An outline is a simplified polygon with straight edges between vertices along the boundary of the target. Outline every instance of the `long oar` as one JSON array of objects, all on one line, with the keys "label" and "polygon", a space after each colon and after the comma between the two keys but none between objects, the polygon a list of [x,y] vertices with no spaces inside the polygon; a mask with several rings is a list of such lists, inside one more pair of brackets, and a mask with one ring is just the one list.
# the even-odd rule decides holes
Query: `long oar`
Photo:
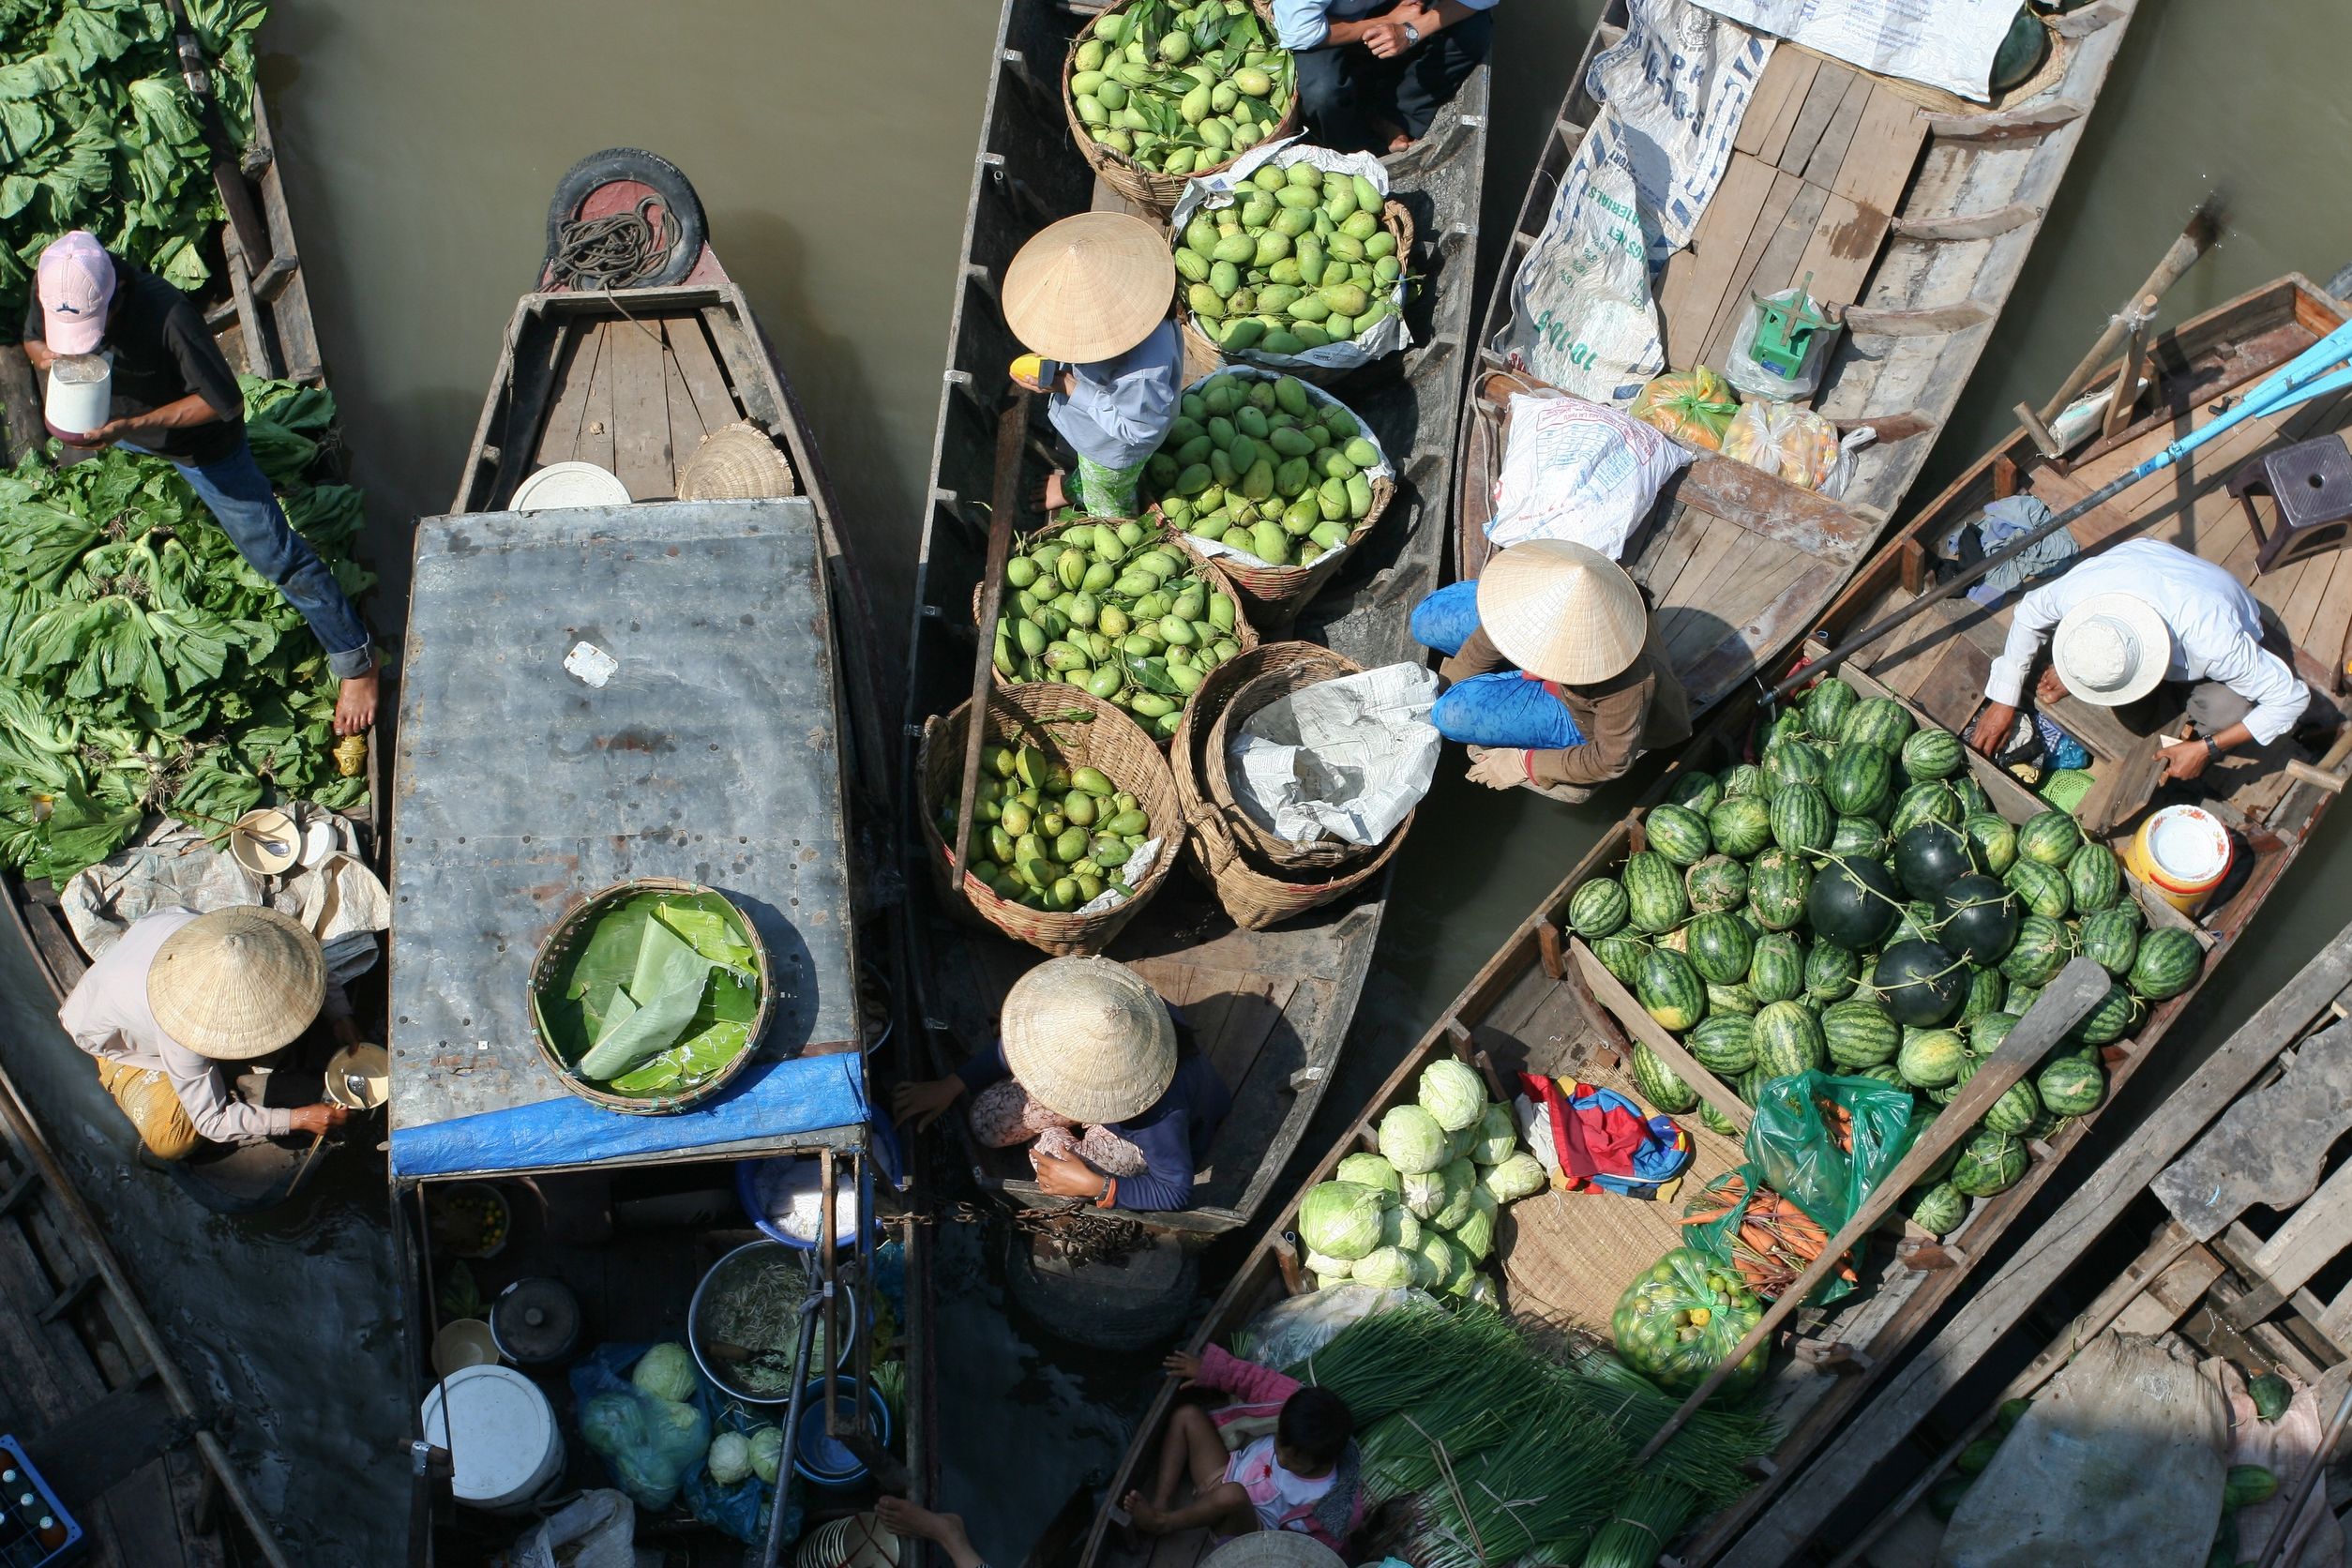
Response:
[{"label": "long oar", "polygon": [[1931,588],[1818,659],[1791,673],[1772,689],[1767,701],[1773,703],[1880,641],[1935,603],[1952,597],[2082,516],[2182,459],[2246,419],[2277,413],[2352,385],[2352,321],[2314,343],[2208,424],[2171,444],[2137,466],[2006,547]]},{"label": "long oar", "polygon": [[970,845],[993,677],[994,634],[1001,611],[1005,572],[1018,497],[1021,453],[1027,430],[1032,394],[1018,386],[1000,416],[993,488],[977,622],[977,641],[958,792],[955,839],[950,846],[952,884],[960,891],[971,857]]}]

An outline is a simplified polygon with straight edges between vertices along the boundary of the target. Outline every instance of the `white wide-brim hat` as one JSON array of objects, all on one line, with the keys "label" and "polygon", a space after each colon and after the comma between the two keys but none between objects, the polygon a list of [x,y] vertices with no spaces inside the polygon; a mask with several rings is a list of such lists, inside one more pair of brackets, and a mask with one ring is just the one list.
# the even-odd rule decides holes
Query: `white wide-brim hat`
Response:
[{"label": "white wide-brim hat", "polygon": [[2068,611],[2059,622],[2052,640],[2052,663],[2071,695],[2094,705],[2112,707],[2133,702],[2152,691],[2165,677],[2171,656],[2171,632],[2158,610],[2146,600],[2128,592],[2113,591],[2093,595]]},{"label": "white wide-brim hat", "polygon": [[168,936],[158,951],[147,976],[146,996],[158,1025],[177,1043],[215,1061],[246,1061],[267,1055],[295,1039],[319,1016],[326,970],[321,946],[311,932],[283,913],[255,906],[239,906],[204,913]]},{"label": "white wide-brim hat", "polygon": [[1639,589],[1622,568],[1591,547],[1563,540],[1532,540],[1507,548],[1490,560],[1476,581],[1479,622],[1502,656],[1522,671],[1545,680],[1572,685],[1591,685],[1622,673],[1639,656],[1647,639],[1648,614]]},{"label": "white wide-brim hat", "polygon": [[1173,1023],[1161,998],[1133,970],[1099,956],[1051,958],[1028,972],[1008,990],[1000,1016],[1006,1064],[1013,1078],[1048,1109],[1081,1123],[1112,1123],[1136,1116],[1156,1103],[1175,1077],[1178,1050]]},{"label": "white wide-brim hat", "polygon": [[1010,332],[1032,352],[1051,359],[1084,365],[1108,359],[1139,345],[1169,316],[1176,275],[1168,238],[1145,220],[1122,212],[1088,212],[1057,221],[1032,238],[1006,267],[1001,290],[1002,309]]}]

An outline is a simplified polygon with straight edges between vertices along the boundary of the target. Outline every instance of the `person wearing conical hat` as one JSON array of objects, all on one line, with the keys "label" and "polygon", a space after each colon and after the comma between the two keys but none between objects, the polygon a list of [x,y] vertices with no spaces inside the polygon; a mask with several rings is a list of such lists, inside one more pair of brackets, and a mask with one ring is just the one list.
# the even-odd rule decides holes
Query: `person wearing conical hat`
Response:
[{"label": "person wearing conical hat", "polygon": [[342,989],[327,978],[323,952],[311,932],[282,913],[257,907],[234,907],[200,915],[185,908],[155,912],[136,921],[83,974],[60,1009],[60,1021],[74,1043],[96,1059],[100,1080],[157,1159],[184,1160],[204,1143],[245,1143],[296,1133],[319,1134],[346,1121],[346,1109],[325,1102],[291,1108],[256,1105],[241,1097],[228,1069],[269,1055],[294,1041],[324,1009],[339,1036],[356,1041]]},{"label": "person wearing conical hat", "polygon": [[1678,744],[1692,733],[1687,696],[1660,646],[1642,591],[1621,567],[1590,547],[1563,540],[1531,540],[1504,550],[1490,560],[1479,579],[1440,588],[1415,606],[1410,626],[1416,641],[1447,656],[1439,670],[1445,686],[1431,718],[1443,736],[1470,745],[1471,780],[1496,789],[1525,785],[1571,804],[1588,798],[1593,787],[1624,775],[1644,751]]},{"label": "person wearing conical hat", "polygon": [[1170,312],[1176,277],[1168,237],[1142,219],[1122,213],[1090,212],[1057,221],[1028,241],[1006,269],[1000,294],[1010,332],[1031,352],[1015,366],[1015,379],[1032,390],[1048,394],[1048,420],[1076,455],[1074,486],[1057,473],[1048,482],[1046,505],[1051,511],[1074,502],[1087,517],[1126,519],[1138,515],[1139,476],[1176,416],[1181,394],[1181,343]]},{"label": "person wearing conical hat", "polygon": [[921,1131],[969,1092],[974,1095],[969,1113],[975,1137],[991,1148],[1034,1143],[1031,1155],[1040,1187],[1048,1193],[1131,1210],[1168,1211],[1190,1207],[1195,1175],[1231,1104],[1230,1092],[1157,993],[1133,971],[1107,957],[1076,957],[1048,959],[1025,974],[1008,991],[1001,1011],[999,1040],[947,1078],[898,1085],[892,1106],[897,1122]]}]

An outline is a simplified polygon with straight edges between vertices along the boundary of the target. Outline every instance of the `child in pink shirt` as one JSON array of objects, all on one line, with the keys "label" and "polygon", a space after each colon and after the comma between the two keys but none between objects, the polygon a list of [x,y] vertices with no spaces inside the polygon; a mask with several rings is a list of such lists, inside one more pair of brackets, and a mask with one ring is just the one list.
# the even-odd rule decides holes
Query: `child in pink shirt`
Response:
[{"label": "child in pink shirt", "polygon": [[[1344,1402],[1327,1389],[1306,1387],[1271,1368],[1239,1360],[1212,1345],[1199,1357],[1179,1353],[1167,1358],[1166,1366],[1184,1379],[1184,1386],[1234,1394],[1237,1399],[1214,1410],[1187,1403],[1174,1410],[1161,1445],[1156,1483],[1152,1497],[1131,1491],[1122,1503],[1139,1530],[1156,1535],[1206,1527],[1221,1539],[1259,1529],[1301,1530],[1342,1555],[1364,1513],[1360,1456],[1352,1437],[1352,1419]],[[1174,1501],[1179,1483],[1189,1473],[1194,1500],[1181,1508]]]}]

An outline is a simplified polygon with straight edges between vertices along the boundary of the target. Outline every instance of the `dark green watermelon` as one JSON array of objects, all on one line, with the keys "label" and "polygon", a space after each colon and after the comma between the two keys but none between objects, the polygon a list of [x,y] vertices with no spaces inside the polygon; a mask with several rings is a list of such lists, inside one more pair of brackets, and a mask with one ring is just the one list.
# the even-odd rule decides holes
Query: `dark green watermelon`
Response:
[{"label": "dark green watermelon", "polygon": [[1948,780],[1964,807],[1964,816],[1992,813],[1995,808],[1981,783],[1971,774],[1962,773]]},{"label": "dark green watermelon", "polygon": [[1894,839],[1895,870],[1906,891],[1914,898],[1934,899],[1952,880],[1979,870],[1968,837],[1956,824],[1930,820],[1910,826]]},{"label": "dark green watermelon", "polygon": [[1946,1181],[1928,1186],[1912,1200],[1910,1219],[1938,1239],[1956,1229],[1967,1215],[1968,1199],[1953,1186]]},{"label": "dark green watermelon", "polygon": [[1857,953],[1826,940],[1816,940],[1807,950],[1804,970],[1804,991],[1807,998],[1817,1003],[1834,1003],[1851,995],[1859,980],[1862,964]]},{"label": "dark green watermelon", "polygon": [[1825,1068],[1828,1059],[1821,1022],[1811,1009],[1793,1000],[1772,1003],[1761,1009],[1753,1022],[1751,1038],[1755,1046],[1758,1069],[1775,1078]]},{"label": "dark green watermelon", "polygon": [[1951,880],[1934,900],[1937,942],[1979,966],[1996,963],[2008,953],[2016,936],[2021,912],[2012,890],[1989,876],[1972,873]]},{"label": "dark green watermelon", "polygon": [[1580,885],[1570,897],[1567,914],[1571,929],[1590,942],[1609,935],[1624,927],[1628,918],[1629,907],[1625,890],[1620,882],[1611,878],[1594,878]]},{"label": "dark green watermelon", "polygon": [[1681,867],[1694,866],[1706,857],[1711,846],[1705,817],[1687,807],[1666,803],[1650,810],[1643,824],[1649,846]]},{"label": "dark green watermelon", "polygon": [[2087,916],[2113,907],[2123,896],[2122,871],[2115,854],[2103,844],[2085,841],[2067,863],[2066,872],[2072,905],[2074,911]]},{"label": "dark green watermelon", "polygon": [[2121,979],[2131,973],[2142,936],[2136,909],[2119,905],[2090,915],[2082,921],[2077,935],[2084,954],[2098,962],[2112,975]]},{"label": "dark green watermelon", "polygon": [[1753,856],[1772,842],[1772,823],[1769,796],[1760,792],[1727,796],[1710,812],[1708,823],[1711,837],[1716,848],[1727,855],[1742,861]]},{"label": "dark green watermelon", "polygon": [[1894,772],[1892,757],[1874,745],[1857,744],[1841,746],[1831,762],[1822,784],[1832,810],[1846,816],[1869,816],[1878,811],[1891,795]]},{"label": "dark green watermelon", "polygon": [[1663,1028],[1678,1032],[1688,1029],[1704,1018],[1707,1003],[1704,983],[1685,955],[1667,948],[1654,946],[1646,952],[1636,972],[1634,991],[1640,1003]]},{"label": "dark green watermelon", "polygon": [[1735,985],[1747,975],[1756,944],[1747,926],[1731,913],[1712,912],[1696,916],[1686,927],[1685,954],[1703,980],[1725,985]]},{"label": "dark green watermelon", "polygon": [[1801,783],[1817,786],[1827,774],[1828,759],[1820,748],[1803,740],[1787,739],[1776,741],[1768,746],[1762,757],[1762,764],[1775,790]]},{"label": "dark green watermelon", "polygon": [[1803,992],[1804,956],[1801,940],[1793,934],[1774,931],[1756,941],[1745,984],[1761,1003],[1793,1000]]},{"label": "dark green watermelon", "polygon": [[2148,930],[2141,940],[2130,976],[2131,988],[2153,1003],[2181,994],[2195,984],[2203,964],[2204,952],[2193,935],[2178,927],[2166,927]]},{"label": "dark green watermelon", "polygon": [[2008,985],[2003,1001],[2003,1011],[2022,1018],[2041,995],[2043,987],[2029,985],[2011,979]]},{"label": "dark green watermelon", "polygon": [[1750,867],[1750,906],[1759,922],[1769,930],[1788,930],[1804,919],[1813,873],[1802,853],[1776,848],[1759,853]]},{"label": "dark green watermelon", "polygon": [[1689,868],[1684,875],[1685,897],[1695,915],[1736,910],[1747,900],[1748,874],[1746,866],[1720,852],[1710,856]]},{"label": "dark green watermelon", "polygon": [[1898,841],[1913,827],[1923,822],[1940,822],[1957,826],[1966,817],[1965,806],[1952,784],[1941,780],[1929,780],[1911,785],[1897,797],[1888,831]]},{"label": "dark green watermelon", "polygon": [[1852,855],[1834,855],[1813,875],[1805,911],[1816,935],[1824,942],[1858,954],[1877,945],[1893,927],[1902,911],[1894,877],[1877,861]]},{"label": "dark green watermelon", "polygon": [[1881,954],[1873,971],[1870,986],[1898,1022],[1922,1027],[1933,1025],[1951,1016],[1958,1006],[1966,981],[1961,959],[1933,942],[1907,942],[1895,944]]},{"label": "dark green watermelon", "polygon": [[1982,869],[1996,877],[2005,875],[2016,859],[2016,831],[2013,825],[1995,812],[1974,810],[1965,818],[1961,825],[1969,841],[1975,860]]},{"label": "dark green watermelon", "polygon": [[1679,927],[1690,914],[1680,868],[1657,851],[1645,851],[1630,855],[1622,869],[1621,879],[1628,899],[1630,920],[1636,928],[1655,936]]},{"label": "dark green watermelon", "polygon": [[1673,804],[1688,807],[1704,817],[1723,796],[1722,785],[1713,775],[1701,770],[1690,770],[1679,775],[1667,797]]},{"label": "dark green watermelon", "polygon": [[2067,1038],[2087,1046],[2103,1046],[2121,1038],[2136,1024],[2144,1004],[2124,984],[2111,983],[2105,994],[2075,1025]]},{"label": "dark green watermelon", "polygon": [[1859,1070],[1892,1061],[1902,1040],[1899,1026],[1881,1004],[1869,998],[1857,997],[1830,1004],[1821,1010],[1820,1024],[1829,1059],[1841,1072]]},{"label": "dark green watermelon", "polygon": [[1832,673],[1823,677],[1815,684],[1805,701],[1804,713],[1808,731],[1823,742],[1836,742],[1847,716],[1861,700],[1851,686]]},{"label": "dark green watermelon", "polygon": [[1688,1112],[1699,1103],[1699,1094],[1645,1044],[1635,1045],[1631,1066],[1631,1074],[1636,1093],[1654,1109],[1672,1115]]},{"label": "dark green watermelon", "polygon": [[2073,816],[2064,810],[2050,808],[2036,814],[2018,828],[2018,852],[2021,857],[2055,867],[2063,867],[2072,857],[2082,841],[2079,826]]},{"label": "dark green watermelon", "polygon": [[[2060,922],[2040,914],[2028,914],[2019,921],[2016,938],[1999,968],[2009,980],[2036,988],[2046,986],[2061,970],[2073,952],[2073,936]],[[2012,998],[2010,1010],[2018,1011]]]},{"label": "dark green watermelon", "polygon": [[1820,787],[1806,782],[1790,782],[1775,790],[1771,800],[1772,831],[1775,843],[1784,850],[1802,852],[1826,851],[1833,832],[1834,815]]},{"label": "dark green watermelon", "polygon": [[2071,908],[2072,895],[2068,881],[2062,870],[2022,856],[2011,867],[2004,880],[2028,912],[2052,919],[2063,918]]},{"label": "dark green watermelon", "polygon": [[2031,1078],[2021,1078],[1998,1097],[1985,1114],[1983,1124],[1991,1130],[2014,1136],[2025,1136],[2043,1112],[2042,1103]]},{"label": "dark green watermelon", "polygon": [[1690,1032],[1685,1043],[1696,1060],[1718,1078],[1729,1081],[1755,1066],[1756,1054],[1752,1036],[1752,1018],[1732,1012],[1712,1012]]}]

